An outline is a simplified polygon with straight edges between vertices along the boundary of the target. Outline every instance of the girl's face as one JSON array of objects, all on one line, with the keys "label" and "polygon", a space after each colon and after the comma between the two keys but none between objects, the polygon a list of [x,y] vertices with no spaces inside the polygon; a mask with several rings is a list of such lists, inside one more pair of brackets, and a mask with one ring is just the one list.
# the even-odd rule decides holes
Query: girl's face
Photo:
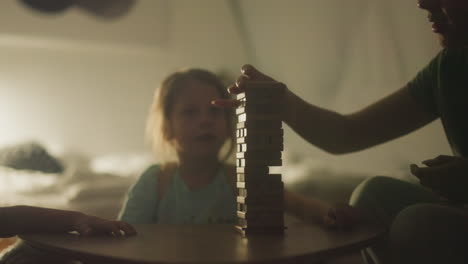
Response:
[{"label": "girl's face", "polygon": [[211,158],[217,157],[220,149],[228,136],[228,122],[224,110],[213,106],[211,101],[222,96],[215,87],[196,80],[190,80],[185,87],[182,88],[175,97],[175,100],[171,114],[169,118],[170,128],[169,137],[174,145],[178,154],[190,158],[210,157]]}]

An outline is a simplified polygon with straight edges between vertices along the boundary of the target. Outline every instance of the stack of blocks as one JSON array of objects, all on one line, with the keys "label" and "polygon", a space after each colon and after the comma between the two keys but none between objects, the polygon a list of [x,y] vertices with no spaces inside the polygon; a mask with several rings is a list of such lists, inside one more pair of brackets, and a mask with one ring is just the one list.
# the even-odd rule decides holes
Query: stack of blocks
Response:
[{"label": "stack of blocks", "polygon": [[281,115],[283,108],[283,100],[285,87],[282,83],[261,82],[247,83],[246,93],[238,94],[237,98],[242,104],[235,110],[238,118],[236,135],[237,139],[237,151],[236,155],[237,165],[237,207],[238,223],[236,227],[243,235],[254,234],[267,234],[271,233],[282,234],[285,228],[283,215],[284,211],[283,184],[280,174],[270,174],[270,166],[278,167],[282,165],[281,153],[283,149],[283,133]]}]

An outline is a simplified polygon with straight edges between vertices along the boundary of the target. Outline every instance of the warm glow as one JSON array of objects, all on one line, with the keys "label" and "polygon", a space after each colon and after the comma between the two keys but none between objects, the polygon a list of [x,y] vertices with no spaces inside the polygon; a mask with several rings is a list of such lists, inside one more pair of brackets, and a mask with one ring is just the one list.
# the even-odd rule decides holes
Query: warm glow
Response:
[{"label": "warm glow", "polygon": [[0,76],[0,146],[11,143],[18,140],[18,136],[19,132],[15,126],[16,118],[18,114],[18,91],[11,83],[6,83],[6,76]]}]

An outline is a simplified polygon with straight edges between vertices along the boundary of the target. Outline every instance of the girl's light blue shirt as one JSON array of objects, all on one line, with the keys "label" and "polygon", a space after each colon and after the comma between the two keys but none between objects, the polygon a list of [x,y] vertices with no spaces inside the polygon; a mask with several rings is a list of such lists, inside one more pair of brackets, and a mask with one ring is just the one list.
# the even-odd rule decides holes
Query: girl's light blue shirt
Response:
[{"label": "girl's light blue shirt", "polygon": [[232,186],[228,182],[222,170],[221,169],[210,183],[202,188],[194,191],[190,190],[180,176],[178,169],[176,169],[170,180],[168,187],[160,201],[158,202],[157,186],[158,182],[157,177],[160,169],[160,165],[153,165],[147,169],[129,191],[127,199],[121,212],[119,218],[124,221],[134,224],[163,223],[176,224],[194,224],[225,223],[234,224],[236,221],[236,201]]}]

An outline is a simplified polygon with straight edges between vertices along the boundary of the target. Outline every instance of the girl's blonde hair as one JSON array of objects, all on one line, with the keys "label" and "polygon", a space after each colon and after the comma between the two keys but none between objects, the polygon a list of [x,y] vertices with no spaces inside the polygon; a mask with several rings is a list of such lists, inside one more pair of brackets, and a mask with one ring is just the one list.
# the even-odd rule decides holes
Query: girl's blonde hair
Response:
[{"label": "girl's blonde hair", "polygon": [[[146,140],[151,145],[153,152],[161,164],[172,162],[178,162],[178,160],[174,146],[171,144],[169,136],[170,126],[169,120],[177,95],[182,88],[186,86],[187,82],[195,80],[214,87],[219,93],[221,98],[226,99],[230,98],[223,82],[214,74],[206,70],[200,69],[187,69],[174,72],[165,78],[162,82],[160,87],[156,89],[147,120],[146,127]],[[225,162],[232,153],[235,145],[234,128],[234,117],[232,109],[225,109],[226,119],[229,133],[228,138],[220,152],[221,161]]]}]

